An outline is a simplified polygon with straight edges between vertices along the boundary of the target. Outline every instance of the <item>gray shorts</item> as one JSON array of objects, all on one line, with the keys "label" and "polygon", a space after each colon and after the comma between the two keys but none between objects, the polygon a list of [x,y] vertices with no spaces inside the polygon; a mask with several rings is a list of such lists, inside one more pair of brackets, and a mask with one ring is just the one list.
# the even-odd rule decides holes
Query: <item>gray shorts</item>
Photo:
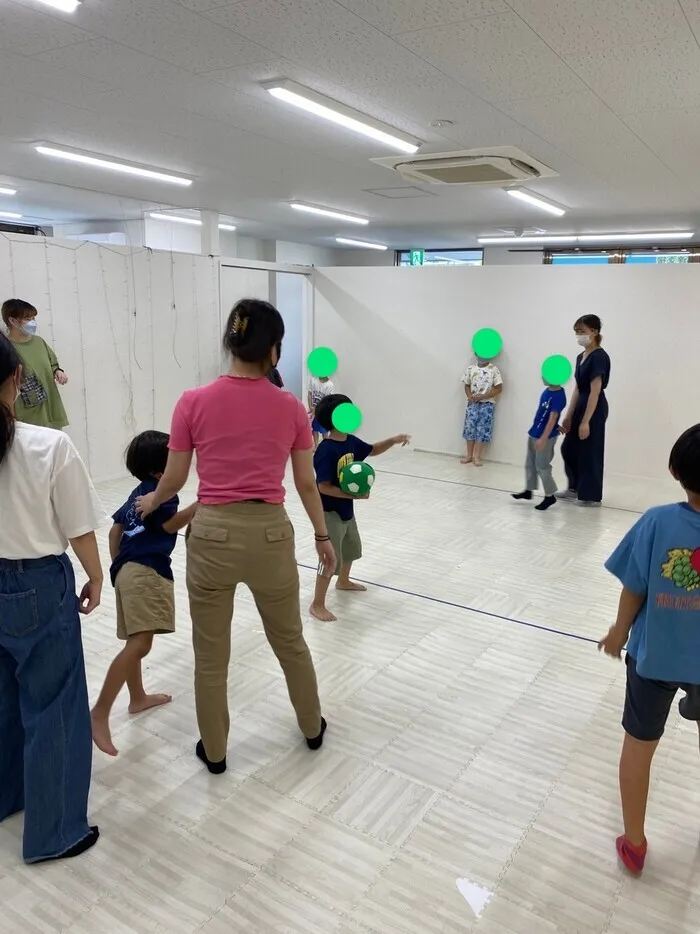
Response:
[{"label": "gray shorts", "polygon": [[362,545],[358,527],[354,517],[348,521],[342,520],[336,512],[326,512],[325,517],[329,536],[334,548],[337,560],[335,574],[339,574],[341,566],[359,560],[362,556]]}]

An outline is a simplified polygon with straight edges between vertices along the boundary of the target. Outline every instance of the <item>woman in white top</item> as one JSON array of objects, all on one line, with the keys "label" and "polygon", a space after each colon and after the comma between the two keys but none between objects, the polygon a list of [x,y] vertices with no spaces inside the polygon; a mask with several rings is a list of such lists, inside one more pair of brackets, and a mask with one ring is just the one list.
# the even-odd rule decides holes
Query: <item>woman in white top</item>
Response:
[{"label": "woman in white top", "polygon": [[[0,821],[24,809],[23,857],[30,863],[76,856],[90,848],[99,838],[98,828],[88,825],[87,808],[92,766],[92,738],[79,613],[90,613],[101,601],[102,571],[94,532],[104,517],[87,472],[69,436],[53,429],[21,423],[15,420],[15,404],[22,381],[21,359],[8,339],[0,334]],[[69,542],[89,578],[78,600],[72,566],[65,553]]]}]

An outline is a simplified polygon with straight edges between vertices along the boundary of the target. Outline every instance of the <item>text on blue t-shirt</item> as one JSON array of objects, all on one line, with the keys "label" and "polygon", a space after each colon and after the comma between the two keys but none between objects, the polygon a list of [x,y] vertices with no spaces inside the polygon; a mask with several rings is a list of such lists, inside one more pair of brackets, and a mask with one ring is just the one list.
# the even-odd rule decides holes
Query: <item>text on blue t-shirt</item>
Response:
[{"label": "text on blue t-shirt", "polygon": [[628,654],[635,659],[638,673],[644,678],[681,684],[700,684],[700,514],[684,503],[657,507],[647,512],[632,528],[606,563],[606,568],[632,593],[646,595],[646,599],[633,625],[627,648]]},{"label": "text on blue t-shirt", "polygon": [[179,501],[177,496],[162,505],[144,520],[136,511],[136,498],[155,491],[158,482],[154,479],[141,483],[130,495],[127,501],[112,517],[115,523],[124,527],[118,554],[110,567],[110,575],[113,586],[120,569],[127,563],[135,563],[151,568],[164,578],[173,580],[171,556],[177,542],[177,535],[166,533],[161,526],[178,513]]},{"label": "text on blue t-shirt", "polygon": [[[314,466],[316,474],[317,483],[329,483],[340,489],[339,477],[342,470],[346,465],[356,461],[363,461],[372,453],[372,446],[352,435],[348,435],[346,439],[341,441],[328,438],[322,441],[314,455]],[[343,521],[350,521],[354,515],[354,500],[334,497],[321,494],[324,511],[337,513]]]},{"label": "text on blue t-shirt", "polygon": [[[541,438],[546,428],[547,422],[552,412],[556,412],[560,416],[565,411],[567,399],[564,388],[553,389],[548,386],[542,393],[533,424],[529,432],[529,436],[535,439]],[[549,437],[556,437],[558,433],[559,417],[557,420]]]}]

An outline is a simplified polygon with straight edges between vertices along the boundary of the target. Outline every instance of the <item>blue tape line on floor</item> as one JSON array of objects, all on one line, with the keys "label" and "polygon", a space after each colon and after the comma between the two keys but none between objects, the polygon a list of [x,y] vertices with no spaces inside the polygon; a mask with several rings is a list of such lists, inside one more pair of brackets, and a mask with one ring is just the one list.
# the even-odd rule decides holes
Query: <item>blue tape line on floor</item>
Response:
[{"label": "blue tape line on floor", "polygon": [[[450,607],[474,613],[479,615],[562,636],[591,644],[598,645],[598,640],[578,634],[560,630],[540,624],[506,616],[417,592],[410,591],[394,586],[371,581],[354,576],[353,579],[370,586],[394,592]],[[298,564],[299,567],[317,573],[317,567],[302,564]]]}]

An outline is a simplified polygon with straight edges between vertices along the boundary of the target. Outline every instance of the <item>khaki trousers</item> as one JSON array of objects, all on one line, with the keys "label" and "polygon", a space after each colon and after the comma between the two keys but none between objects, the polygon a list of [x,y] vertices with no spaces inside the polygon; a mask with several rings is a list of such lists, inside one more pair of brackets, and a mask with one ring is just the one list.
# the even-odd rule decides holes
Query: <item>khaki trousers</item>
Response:
[{"label": "khaki trousers", "polygon": [[247,584],[255,600],[267,638],[282,668],[300,729],[307,738],[317,737],[321,731],[321,712],[315,671],[311,655],[304,638],[300,610],[299,579],[294,546],[294,530],[283,507],[264,503],[234,503],[225,505],[199,507],[189,535],[187,551],[187,583],[192,621],[195,662],[195,691],[197,718],[204,749],[210,761],[217,762],[225,758],[230,724],[227,689],[234,596],[238,583]]}]

